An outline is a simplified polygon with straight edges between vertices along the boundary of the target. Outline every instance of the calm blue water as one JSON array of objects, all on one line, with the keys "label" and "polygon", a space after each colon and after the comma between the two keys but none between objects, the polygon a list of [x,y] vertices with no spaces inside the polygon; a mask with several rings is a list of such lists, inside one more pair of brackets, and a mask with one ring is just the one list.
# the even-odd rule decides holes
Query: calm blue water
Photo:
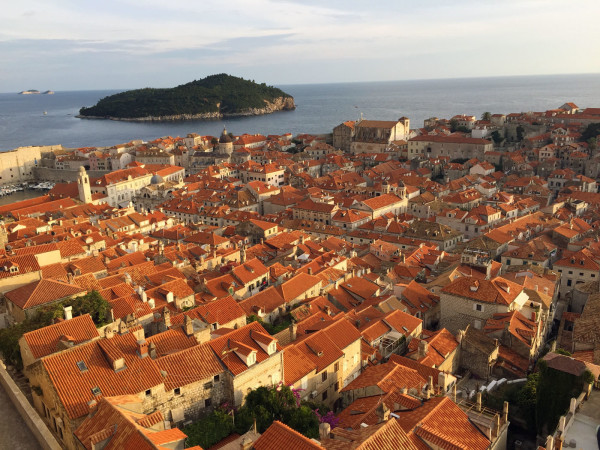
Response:
[{"label": "calm blue water", "polygon": [[294,96],[297,106],[295,111],[254,117],[205,122],[195,121],[160,123],[134,123],[98,120],[85,120],[74,118],[80,107],[94,105],[100,98],[120,91],[110,90],[57,92],[53,95],[19,95],[15,93],[0,94],[0,152],[21,146],[61,144],[66,147],[108,146],[136,139],[150,140],[163,136],[183,136],[191,132],[207,135],[218,135],[225,125],[233,134],[252,133],[274,134],[291,133],[327,133],[341,122],[360,118],[361,111],[366,119],[393,120],[403,116],[410,117],[412,128],[423,126],[423,120],[431,116],[448,117],[458,114],[472,114],[479,117],[483,112],[502,113],[553,109],[571,100],[581,107],[600,107],[600,74],[585,75],[569,75],[462,79],[302,85],[280,85],[283,90]]}]

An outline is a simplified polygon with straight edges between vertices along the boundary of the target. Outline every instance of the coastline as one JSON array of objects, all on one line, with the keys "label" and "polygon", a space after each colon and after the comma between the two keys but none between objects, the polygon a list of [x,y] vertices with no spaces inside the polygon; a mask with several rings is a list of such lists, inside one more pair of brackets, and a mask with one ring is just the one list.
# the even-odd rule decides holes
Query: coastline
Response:
[{"label": "coastline", "polygon": [[271,102],[265,100],[265,106],[261,108],[251,108],[243,111],[231,113],[223,113],[219,111],[194,114],[184,114],[160,116],[130,117],[98,116],[88,116],[79,114],[74,117],[81,119],[104,120],[109,120],[131,122],[166,122],[196,120],[218,120],[230,118],[257,116],[269,114],[280,111],[289,111],[297,109],[293,97],[280,97]]}]

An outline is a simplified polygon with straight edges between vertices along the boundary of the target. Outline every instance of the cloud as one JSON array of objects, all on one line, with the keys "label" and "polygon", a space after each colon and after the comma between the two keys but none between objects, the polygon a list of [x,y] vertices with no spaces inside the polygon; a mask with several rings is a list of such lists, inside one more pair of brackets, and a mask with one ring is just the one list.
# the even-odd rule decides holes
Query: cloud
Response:
[{"label": "cloud", "polygon": [[[8,89],[19,89],[24,76],[46,77],[49,69],[65,71],[77,79],[69,80],[69,85],[77,84],[81,87],[112,88],[136,86],[135,77],[152,84],[172,85],[211,71],[228,72],[272,83],[308,81],[367,80],[423,77],[433,78],[535,73],[600,71],[600,60],[590,57],[592,44],[600,42],[600,28],[596,26],[600,3],[592,0],[573,2],[566,9],[562,0],[510,0],[499,2],[467,0],[451,4],[444,0],[355,2],[336,0],[244,0],[190,2],[186,0],[105,0],[101,2],[23,0],[3,5],[3,25],[0,31],[0,63],[14,70],[0,72],[0,83]],[[564,32],[565,24],[576,24],[577,33]]]}]

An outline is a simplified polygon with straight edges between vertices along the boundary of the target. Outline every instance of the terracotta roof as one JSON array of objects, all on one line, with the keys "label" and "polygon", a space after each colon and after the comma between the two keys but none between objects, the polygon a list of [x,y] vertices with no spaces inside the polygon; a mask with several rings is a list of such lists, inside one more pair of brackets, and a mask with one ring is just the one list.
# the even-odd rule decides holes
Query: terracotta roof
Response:
[{"label": "terracotta roof", "polygon": [[[247,349],[256,351],[256,362],[260,363],[266,360],[270,357],[265,351],[251,336],[251,331],[255,331],[264,334],[268,335],[265,329],[257,322],[253,322],[245,326],[231,331],[224,335],[208,342],[217,356],[229,371],[235,376],[245,372],[248,368],[245,362],[236,354],[235,349],[239,351]],[[277,352],[282,351],[281,347],[277,344]]]},{"label": "terracotta roof", "polygon": [[448,285],[442,289],[443,293],[459,296],[473,300],[488,303],[498,303],[504,305],[510,305],[522,291],[523,287],[518,284],[500,277],[497,277],[491,280],[481,280],[474,277],[459,277],[454,280]]},{"label": "terracotta roof", "polygon": [[[141,358],[137,353],[138,348],[136,336],[129,332],[122,335],[118,334],[109,339],[104,338],[87,343],[59,353],[42,358],[42,363],[69,417],[73,419],[86,415],[89,411],[88,402],[94,398],[92,388],[99,388],[102,395],[106,397],[119,395],[142,393],[151,388],[162,384],[164,380],[154,360],[149,357]],[[124,357],[125,368],[115,372],[111,358]]]},{"label": "terracotta roof", "polygon": [[225,370],[207,342],[163,357],[157,360],[157,365],[162,371],[166,372],[165,385],[165,390],[170,391],[176,388],[204,380],[211,379],[216,375],[223,373]]},{"label": "terracotta roof", "polygon": [[284,424],[275,420],[259,438],[253,443],[252,448],[256,450],[277,450],[281,449],[298,450],[308,450],[323,449],[323,447],[313,440],[310,439]]},{"label": "terracotta roof", "polygon": [[49,279],[43,279],[4,293],[6,298],[23,310],[31,308],[86,292],[86,290],[60,281]]},{"label": "terracotta roof", "polygon": [[26,333],[23,336],[34,358],[37,359],[64,349],[58,347],[59,341],[64,340],[77,344],[93,339],[99,336],[98,332],[94,323],[89,314],[84,314],[67,320]]}]

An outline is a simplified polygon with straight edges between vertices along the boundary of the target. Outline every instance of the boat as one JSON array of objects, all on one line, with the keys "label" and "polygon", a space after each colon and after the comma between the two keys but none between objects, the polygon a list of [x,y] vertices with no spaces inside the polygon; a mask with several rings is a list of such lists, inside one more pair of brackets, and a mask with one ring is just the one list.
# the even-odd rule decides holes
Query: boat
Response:
[{"label": "boat", "polygon": [[43,115],[47,115],[47,111],[45,111],[44,110]]}]

